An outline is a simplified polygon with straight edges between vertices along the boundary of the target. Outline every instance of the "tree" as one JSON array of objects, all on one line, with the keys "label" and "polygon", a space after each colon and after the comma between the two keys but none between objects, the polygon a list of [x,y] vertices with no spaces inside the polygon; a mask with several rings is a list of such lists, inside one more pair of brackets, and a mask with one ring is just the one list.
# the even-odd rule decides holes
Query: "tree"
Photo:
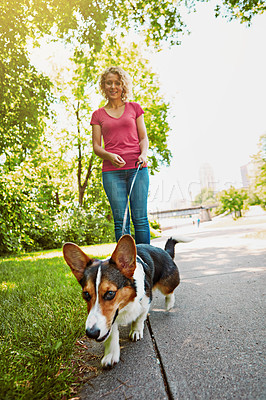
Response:
[{"label": "tree", "polygon": [[[58,100],[62,107],[57,111],[57,124],[53,127],[59,132],[60,140],[56,142],[60,147],[64,148],[64,155],[68,162],[68,168],[69,176],[73,174],[77,176],[77,185],[74,185],[78,192],[78,204],[82,207],[85,192],[87,188],[89,180],[91,176],[94,162],[94,155],[92,151],[91,130],[89,123],[92,111],[91,106],[91,95],[90,86],[94,83],[88,80],[84,80],[80,74],[79,67],[75,62],[70,60],[69,64],[59,68],[54,67],[54,74],[49,78],[53,81],[54,87],[54,95]],[[74,198],[76,198],[75,194],[73,193]]]},{"label": "tree", "polygon": [[256,203],[259,204],[266,210],[266,134],[261,136],[259,144],[259,150],[257,154],[253,156],[253,161],[255,168],[255,174],[254,181],[251,187],[252,194],[256,197]]},{"label": "tree", "polygon": [[27,24],[27,18],[24,14],[25,4],[11,0],[9,1],[1,1],[0,6],[0,154],[5,154],[6,158],[5,167],[11,169],[16,165],[18,165],[25,159],[26,155],[35,149],[39,143],[40,137],[43,132],[44,122],[43,118],[48,116],[48,107],[51,99],[50,92],[50,83],[48,79],[41,74],[30,64],[25,46],[29,31]]},{"label": "tree", "polygon": [[211,189],[206,187],[201,190],[201,191],[195,198],[193,204],[196,205],[200,205],[202,204],[207,205],[211,205],[216,203],[216,196],[214,195],[214,191]]},{"label": "tree", "polygon": [[232,186],[231,186],[229,190],[226,190],[220,193],[219,198],[221,205],[219,209],[221,213],[225,212],[230,213],[234,213],[234,218],[238,218],[242,216],[242,211],[244,207],[245,201],[248,197],[247,192],[243,189],[237,189]]},{"label": "tree", "polygon": [[223,0],[221,5],[218,3],[215,9],[215,15],[217,16],[224,15],[231,20],[236,19],[240,20],[241,23],[246,23],[250,26],[253,16],[264,13],[266,10],[266,5],[264,1],[258,0],[244,0],[240,1],[232,0]]},{"label": "tree", "polygon": [[71,178],[68,162],[63,157],[64,151],[63,146],[58,147],[56,141],[49,142],[49,136],[47,139],[43,138],[42,143],[21,165],[16,167],[13,171],[3,173],[3,166],[0,166],[0,223],[1,227],[0,238],[0,253],[6,253],[10,251],[16,251],[37,249],[44,248],[52,248],[56,246],[61,246],[63,239],[59,224],[57,223],[58,215],[64,211],[71,202],[71,191],[68,190],[71,185],[71,179],[69,184],[66,178]]}]

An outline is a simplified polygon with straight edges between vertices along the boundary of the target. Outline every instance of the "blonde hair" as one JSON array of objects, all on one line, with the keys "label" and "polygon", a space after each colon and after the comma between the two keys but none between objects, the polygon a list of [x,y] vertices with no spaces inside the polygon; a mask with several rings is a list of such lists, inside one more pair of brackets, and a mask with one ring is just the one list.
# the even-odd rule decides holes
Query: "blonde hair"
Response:
[{"label": "blonde hair", "polygon": [[112,66],[107,68],[103,71],[103,72],[100,77],[100,81],[99,86],[100,84],[100,90],[103,96],[107,99],[109,99],[108,98],[105,91],[105,86],[106,78],[109,73],[116,74],[117,74],[122,84],[122,92],[121,97],[122,101],[126,101],[128,99],[132,97],[132,82],[130,76],[120,67],[116,66]]}]

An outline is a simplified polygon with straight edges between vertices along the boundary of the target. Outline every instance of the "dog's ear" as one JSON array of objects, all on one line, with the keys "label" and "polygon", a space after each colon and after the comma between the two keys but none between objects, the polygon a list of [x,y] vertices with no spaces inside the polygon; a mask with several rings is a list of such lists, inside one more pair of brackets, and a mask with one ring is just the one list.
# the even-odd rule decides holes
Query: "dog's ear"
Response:
[{"label": "dog's ear", "polygon": [[83,278],[85,269],[87,265],[91,260],[76,244],[72,243],[65,243],[63,247],[63,252],[64,258],[67,263],[70,267],[77,280],[79,281]]},{"label": "dog's ear", "polygon": [[117,267],[123,275],[124,275],[128,278],[132,278],[136,267],[136,246],[133,238],[129,235],[125,235],[120,238],[114,251],[111,257],[114,262],[116,263]]}]

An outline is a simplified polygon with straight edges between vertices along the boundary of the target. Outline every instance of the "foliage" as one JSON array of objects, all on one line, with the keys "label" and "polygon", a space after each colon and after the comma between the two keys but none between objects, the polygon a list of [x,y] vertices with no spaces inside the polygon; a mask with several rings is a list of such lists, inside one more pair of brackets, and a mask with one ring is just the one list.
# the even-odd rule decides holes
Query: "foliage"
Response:
[{"label": "foliage", "polygon": [[70,241],[80,245],[95,244],[114,242],[115,240],[112,218],[108,219],[101,216],[85,210],[79,207],[75,209],[72,213],[65,213],[62,215],[60,215],[59,224],[61,225],[62,233],[62,243]]},{"label": "foliage", "polygon": [[264,1],[260,0],[243,0],[239,1],[233,0],[223,0],[218,3],[215,9],[215,16],[224,15],[231,20],[234,19],[238,19],[242,23],[247,23],[249,26],[254,16],[264,13],[266,10],[266,5]]},{"label": "foliage", "polygon": [[86,313],[81,296],[79,296],[79,286],[69,269],[60,256],[47,258],[43,255],[21,258],[2,260],[0,271],[0,300],[1,304],[0,313],[0,399],[28,399],[35,400],[53,399],[70,398],[70,385],[75,379],[70,358],[77,338],[81,336]]},{"label": "foliage", "polygon": [[[61,234],[55,221],[55,217],[59,212],[59,192],[63,199],[64,189],[63,184],[66,172],[65,169],[65,163],[58,153],[57,149],[53,152],[48,142],[43,138],[42,142],[31,156],[28,156],[26,161],[12,171],[8,173],[4,171],[5,163],[0,169],[2,173],[0,179],[0,193],[1,203],[0,208],[1,230],[0,253],[6,253],[10,252],[43,248],[52,248],[56,246],[61,246],[62,242]],[[58,168],[53,167],[56,164]]]},{"label": "foliage", "polygon": [[29,240],[22,228],[27,226],[27,222],[30,218],[30,214],[25,201],[25,197],[23,193],[20,193],[14,185],[12,179],[8,179],[1,174],[0,181],[0,224],[1,228],[0,233],[0,254],[14,250],[22,250],[22,242],[28,242]]},{"label": "foliage", "polygon": [[[91,244],[103,241],[109,242],[114,240],[113,224],[111,214],[107,204],[103,207],[99,196],[94,187],[95,204],[93,208],[88,204],[88,212],[75,205],[75,186],[73,192],[71,175],[63,159],[59,160],[57,152],[53,153],[51,149],[46,155],[45,145],[43,150],[39,150],[37,159],[32,159],[9,174],[1,174],[0,181],[0,254],[41,249],[45,249],[61,247],[65,241],[74,241],[78,244]],[[69,173],[68,179],[64,176]]]},{"label": "foliage", "polygon": [[253,182],[251,186],[251,190],[253,195],[253,202],[256,204],[260,204],[265,211],[266,209],[266,134],[261,136],[259,144],[259,150],[257,154],[253,156],[253,162],[255,169],[255,177],[253,178]]},{"label": "foliage", "polygon": [[23,58],[14,54],[10,55],[10,60],[7,64],[7,58],[1,59],[4,55],[0,50],[0,74],[1,78],[0,93],[0,154],[5,154],[7,160],[5,165],[10,169],[19,164],[26,158],[27,154],[35,150],[40,141],[44,126],[44,122],[43,117],[48,116],[49,92],[50,85],[48,79],[39,74],[29,63],[25,56]]},{"label": "foliage", "polygon": [[219,198],[221,205],[219,209],[221,213],[227,212],[228,214],[230,213],[234,213],[234,217],[237,218],[241,217],[243,208],[246,206],[245,202],[248,198],[248,196],[247,192],[243,189],[237,189],[232,186],[231,186],[229,190],[225,190],[223,191],[219,194]]},{"label": "foliage", "polygon": [[201,191],[197,196],[196,194],[193,204],[196,205],[200,205],[202,204],[207,205],[211,205],[216,203],[216,197],[214,194],[214,193],[213,189],[210,189],[206,187],[201,190]]},{"label": "foliage", "polygon": [[156,221],[150,221],[150,225],[152,229],[160,231],[161,229],[160,224]]},{"label": "foliage", "polygon": [[25,48],[29,30],[27,24],[27,13],[25,14],[25,4],[15,1],[0,1],[0,154],[5,154],[6,158],[5,168],[13,169],[15,165],[19,165],[25,158],[27,154],[33,151],[38,145],[44,126],[44,122],[43,118],[49,116],[48,107],[51,100],[50,91],[50,83],[48,79],[41,74],[30,64],[27,52]]},{"label": "foliage", "polygon": [[[18,168],[15,172],[1,176],[0,185],[0,220],[1,224],[0,239],[0,254],[17,251],[54,247],[58,242],[56,239],[56,227],[53,220],[56,209],[52,195],[52,187],[46,184],[45,176],[43,180],[33,178],[38,178],[37,174],[34,175],[33,170],[26,168]],[[34,176],[30,176],[32,172]]]},{"label": "foliage", "polygon": [[[161,40],[170,39],[172,43],[176,43],[183,24],[180,14],[178,10],[179,4],[168,0],[164,0],[158,3],[156,0],[133,0],[129,1],[119,0],[98,0],[96,3],[91,0],[80,0],[73,2],[62,2],[58,0],[34,0],[30,2],[23,0],[20,5],[20,13],[25,16],[21,26],[26,26],[30,34],[35,30],[40,34],[49,33],[53,29],[59,37],[63,37],[68,40],[78,40],[79,43],[88,43],[90,47],[98,51],[102,44],[102,34],[106,29],[107,25],[111,26],[113,30],[118,31],[122,29],[125,34],[132,27],[136,30],[142,32],[147,41],[158,45]],[[7,9],[14,10],[14,0],[1,0]]]},{"label": "foliage", "polygon": [[75,62],[71,61],[68,65],[58,69],[54,68],[54,73],[51,79],[54,83],[54,95],[61,107],[57,113],[57,123],[54,127],[54,131],[57,131],[57,138],[52,137],[53,142],[56,141],[60,154],[69,162],[65,169],[68,173],[67,180],[70,174],[75,173],[77,177],[78,203],[82,207],[85,192],[90,178],[93,171],[94,157],[92,152],[91,133],[91,129],[89,122],[91,115],[91,92],[89,89],[92,83],[83,79],[79,74],[79,70]]}]

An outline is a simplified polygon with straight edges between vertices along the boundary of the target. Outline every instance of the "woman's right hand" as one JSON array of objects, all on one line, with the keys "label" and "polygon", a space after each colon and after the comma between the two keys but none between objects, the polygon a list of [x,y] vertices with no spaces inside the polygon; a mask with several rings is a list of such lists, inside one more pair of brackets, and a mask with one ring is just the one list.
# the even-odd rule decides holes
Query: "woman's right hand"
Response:
[{"label": "woman's right hand", "polygon": [[113,165],[118,168],[119,168],[123,167],[126,163],[121,156],[118,155],[113,153],[110,153],[110,160],[112,164]]}]

